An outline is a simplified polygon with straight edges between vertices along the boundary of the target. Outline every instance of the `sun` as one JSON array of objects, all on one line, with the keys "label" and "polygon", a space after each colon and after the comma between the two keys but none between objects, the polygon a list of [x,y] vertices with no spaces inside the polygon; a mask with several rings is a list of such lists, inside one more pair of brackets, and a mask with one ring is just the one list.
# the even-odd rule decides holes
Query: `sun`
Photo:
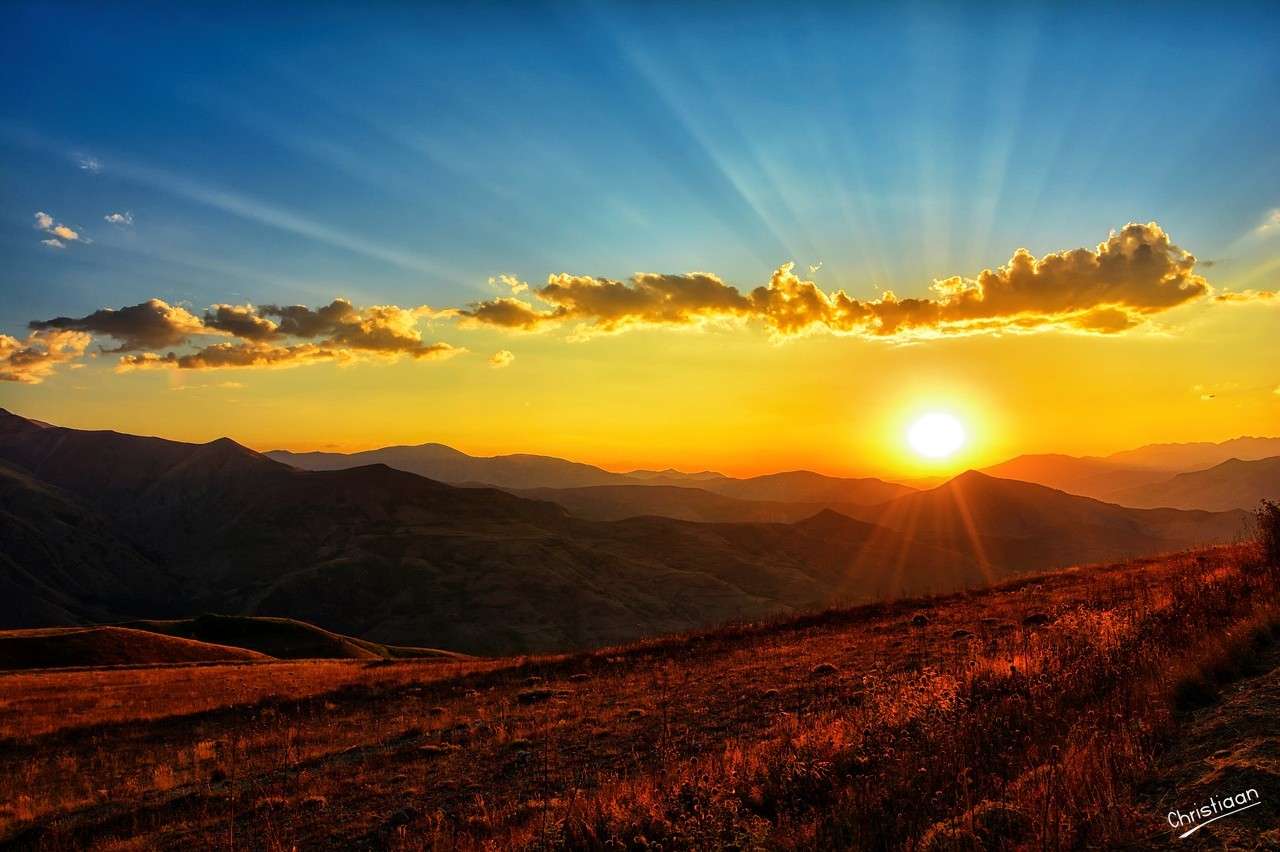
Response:
[{"label": "sun", "polygon": [[951,456],[963,446],[967,437],[963,424],[953,415],[942,412],[933,412],[924,415],[913,422],[907,432],[907,441],[917,454],[928,459],[943,459]]}]

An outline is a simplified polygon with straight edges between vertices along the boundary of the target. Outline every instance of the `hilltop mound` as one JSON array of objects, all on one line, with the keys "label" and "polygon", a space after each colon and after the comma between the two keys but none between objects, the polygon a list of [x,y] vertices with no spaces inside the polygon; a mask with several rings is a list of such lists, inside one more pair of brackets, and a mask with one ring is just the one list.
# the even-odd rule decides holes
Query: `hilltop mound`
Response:
[{"label": "hilltop mound", "polygon": [[67,667],[89,667],[200,662],[270,660],[270,656],[251,650],[156,634],[148,631],[111,626],[95,627],[51,628],[0,632],[0,669],[9,670]]}]

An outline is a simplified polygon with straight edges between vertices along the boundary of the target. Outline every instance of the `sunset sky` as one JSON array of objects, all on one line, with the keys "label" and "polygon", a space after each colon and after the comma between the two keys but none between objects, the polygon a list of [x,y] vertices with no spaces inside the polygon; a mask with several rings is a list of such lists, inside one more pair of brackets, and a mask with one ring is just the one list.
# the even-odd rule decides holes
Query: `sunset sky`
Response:
[{"label": "sunset sky", "polygon": [[[987,464],[1024,452],[1106,453],[1146,443],[1280,433],[1280,18],[1264,4],[1197,11],[1186,5],[916,6],[859,10],[767,4],[743,6],[558,4],[522,10],[385,7],[378,16],[280,3],[269,11],[16,3],[5,7],[0,105],[0,376],[0,407],[55,423],[202,441],[225,435],[258,449],[345,449],[437,441],[472,453],[539,452],[620,468],[673,466],[745,474],[803,467],[836,474],[926,475]],[[931,410],[955,414],[970,438],[959,454],[933,463],[908,451],[907,425]]]}]

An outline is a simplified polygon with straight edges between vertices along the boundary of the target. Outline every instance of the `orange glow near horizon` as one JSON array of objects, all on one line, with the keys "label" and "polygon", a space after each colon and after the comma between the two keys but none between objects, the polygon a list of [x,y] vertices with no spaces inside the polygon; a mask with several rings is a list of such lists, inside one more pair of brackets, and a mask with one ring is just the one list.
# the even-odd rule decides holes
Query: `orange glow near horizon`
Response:
[{"label": "orange glow near horizon", "polygon": [[[469,331],[469,354],[446,361],[313,366],[279,370],[224,370],[115,373],[111,357],[92,357],[83,369],[62,371],[38,385],[0,384],[0,405],[19,414],[74,428],[104,429],[197,442],[226,436],[255,449],[353,451],[400,444],[442,443],[476,456],[529,453],[567,458],[616,471],[671,468],[746,476],[803,468],[831,475],[907,479],[948,476],[1027,453],[1105,454],[1157,442],[1207,441],[1280,433],[1280,340],[1274,333],[1275,309],[1245,310],[1228,305],[1212,311],[1188,308],[1170,318],[1180,333],[1144,332],[1105,338],[1066,333],[968,337],[903,345],[817,334],[779,343],[753,330],[640,330],[576,343],[550,336]],[[969,440],[950,457],[930,460],[913,451],[905,439],[911,424],[930,412],[949,412],[964,425]],[[516,353],[511,365],[494,370],[481,355],[502,349]],[[1203,353],[1229,339],[1221,358],[1207,359]]]}]

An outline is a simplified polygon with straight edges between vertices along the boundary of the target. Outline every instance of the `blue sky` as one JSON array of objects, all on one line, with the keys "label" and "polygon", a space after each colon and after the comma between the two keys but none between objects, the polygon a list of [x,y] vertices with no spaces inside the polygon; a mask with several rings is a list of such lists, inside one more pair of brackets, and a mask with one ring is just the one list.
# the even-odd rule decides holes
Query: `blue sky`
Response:
[{"label": "blue sky", "polygon": [[[868,296],[878,286],[918,294],[931,279],[1003,262],[1017,245],[1041,252],[1095,243],[1125,221],[1154,219],[1201,258],[1216,258],[1278,203],[1280,86],[1277,17],[1263,6],[1201,11],[1176,5],[1115,7],[931,6],[860,10],[829,5],[720,7],[559,5],[527,10],[384,7],[356,12],[285,5],[270,11],[44,4],[8,7],[2,96],[4,327],[19,328],[28,318],[159,297],[202,304],[231,299],[315,301],[342,292],[357,300],[451,303],[488,294],[487,277],[503,272],[536,281],[557,270],[622,277],[637,271],[711,270],[746,287],[761,282],[779,262],[821,266],[816,280]],[[95,241],[51,259],[30,228],[33,211],[48,211]],[[111,227],[102,216],[131,212],[133,227]],[[101,163],[96,173],[77,167],[81,157]]]},{"label": "blue sky", "polygon": [[[1280,338],[1274,332],[1280,277],[1280,18],[1273,4],[672,4],[234,4],[10,3],[0,35],[7,71],[0,83],[0,404],[54,422],[206,440],[226,433],[259,448],[363,447],[434,439],[477,452],[537,451],[614,465],[867,471],[899,464],[904,418],[939,409],[964,414],[976,435],[960,466],[1029,451],[1108,452],[1153,440],[1213,440],[1274,430],[1280,411]],[[1045,275],[978,294],[974,277],[1007,263],[1020,246],[1037,256],[1088,248]],[[279,305],[324,306],[339,295],[351,301],[345,321],[300,333],[283,330]],[[113,336],[97,309],[137,306],[135,314],[170,329],[147,339]],[[249,337],[207,324],[206,307],[237,304],[271,334]],[[638,272],[662,273],[657,285],[577,282],[550,293],[550,274],[627,279]],[[508,315],[484,322],[430,312],[485,301]],[[788,292],[852,299],[799,316]],[[492,280],[505,274],[530,284],[509,292]],[[926,300],[904,310],[886,291]],[[1230,305],[1217,298],[1224,290],[1249,291]],[[795,280],[769,278],[793,261]],[[929,290],[948,275],[964,282]]]}]

